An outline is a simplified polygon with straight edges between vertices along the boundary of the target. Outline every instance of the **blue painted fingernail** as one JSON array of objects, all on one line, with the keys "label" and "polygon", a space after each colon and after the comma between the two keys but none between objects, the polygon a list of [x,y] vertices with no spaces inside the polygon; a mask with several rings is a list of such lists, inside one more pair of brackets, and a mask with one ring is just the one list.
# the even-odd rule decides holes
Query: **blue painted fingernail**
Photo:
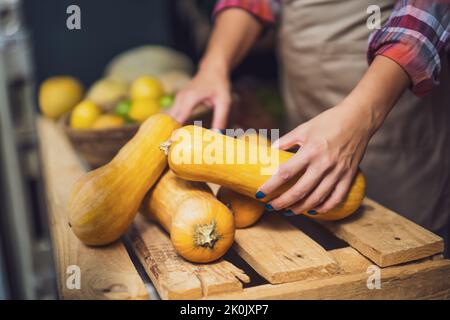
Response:
[{"label": "blue painted fingernail", "polygon": [[265,204],[265,208],[270,211],[273,211],[274,210],[273,206],[269,204]]},{"label": "blue painted fingernail", "polygon": [[310,210],[306,212],[311,215],[316,215],[317,213],[318,212],[314,210]]},{"label": "blue painted fingernail", "polygon": [[223,134],[224,136],[226,131],[221,129],[211,128],[212,131]]},{"label": "blue painted fingernail", "polygon": [[283,215],[288,217],[293,216],[296,214],[291,210],[289,210],[285,212],[284,211]]},{"label": "blue painted fingernail", "polygon": [[256,199],[262,199],[266,196],[265,195],[263,192],[259,191],[255,194]]}]

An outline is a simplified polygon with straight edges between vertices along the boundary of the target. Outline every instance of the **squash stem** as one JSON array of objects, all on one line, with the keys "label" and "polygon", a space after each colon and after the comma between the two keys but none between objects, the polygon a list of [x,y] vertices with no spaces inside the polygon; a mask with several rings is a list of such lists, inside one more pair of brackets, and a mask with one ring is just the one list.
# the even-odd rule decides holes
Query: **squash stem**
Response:
[{"label": "squash stem", "polygon": [[170,140],[168,140],[160,144],[160,150],[162,150],[166,156],[168,155],[170,147],[172,143]]},{"label": "squash stem", "polygon": [[200,225],[196,226],[195,231],[194,237],[195,245],[197,246],[210,248],[212,249],[217,241],[221,237],[217,234],[216,227],[216,222],[214,221],[208,224]]}]

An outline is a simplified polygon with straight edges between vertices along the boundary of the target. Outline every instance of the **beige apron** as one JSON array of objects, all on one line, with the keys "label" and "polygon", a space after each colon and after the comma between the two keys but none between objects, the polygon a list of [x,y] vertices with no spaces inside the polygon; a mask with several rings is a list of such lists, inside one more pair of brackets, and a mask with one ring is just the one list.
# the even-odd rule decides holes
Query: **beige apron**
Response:
[{"label": "beige apron", "polygon": [[[382,10],[383,23],[388,19],[396,0],[283,0],[281,8],[278,35],[278,46],[281,69],[281,82],[284,97],[288,110],[289,130],[342,101],[357,83],[367,68],[366,55],[370,30],[366,27],[367,7],[373,4],[379,5]],[[383,125],[371,140],[361,165],[368,182],[367,195],[433,231],[447,224],[450,213],[450,97],[448,69],[444,60],[441,84],[423,99],[418,99],[409,91],[405,92],[385,121]]]}]

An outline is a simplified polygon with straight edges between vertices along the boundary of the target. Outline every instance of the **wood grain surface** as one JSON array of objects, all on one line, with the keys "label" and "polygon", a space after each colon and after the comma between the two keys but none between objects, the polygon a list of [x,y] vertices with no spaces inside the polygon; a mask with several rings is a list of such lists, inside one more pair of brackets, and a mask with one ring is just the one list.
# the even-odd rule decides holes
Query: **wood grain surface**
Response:
[{"label": "wood grain surface", "polygon": [[366,198],[358,212],[344,220],[332,222],[322,222],[321,224],[330,230],[333,234],[347,242],[347,243],[377,264],[382,267],[394,265],[416,260],[434,255],[443,252],[444,246],[443,239],[429,231],[396,213],[384,207],[371,199]]},{"label": "wood grain surface", "polygon": [[244,272],[227,261],[223,260],[207,264],[195,264],[187,261],[177,254],[173,246],[167,233],[158,226],[152,222],[145,220],[142,216],[138,216],[128,235],[133,247],[135,248],[136,253],[162,299],[195,299],[219,293],[234,292],[241,292],[243,287],[241,282],[249,282],[250,280]]},{"label": "wood grain surface", "polygon": [[304,279],[314,279],[323,277],[327,277],[338,272],[339,268],[337,264],[327,251],[300,230],[293,226],[282,217],[268,214],[263,217],[257,224],[249,228],[236,230],[235,243],[233,247],[241,257],[261,275],[271,283],[279,283],[296,281]]},{"label": "wood grain surface", "polygon": [[[38,118],[37,124],[43,172],[47,198],[48,215],[57,275],[58,290],[61,299],[145,299],[149,298],[143,282],[136,270],[124,246],[120,241],[108,246],[94,248],[83,245],[75,236],[68,225],[67,212],[67,205],[73,183],[84,173],[80,162],[70,144],[57,125],[53,121],[42,118]],[[72,280],[70,266],[77,266],[72,268],[80,268],[80,289],[74,288]],[[66,284],[69,279],[69,286]]]}]

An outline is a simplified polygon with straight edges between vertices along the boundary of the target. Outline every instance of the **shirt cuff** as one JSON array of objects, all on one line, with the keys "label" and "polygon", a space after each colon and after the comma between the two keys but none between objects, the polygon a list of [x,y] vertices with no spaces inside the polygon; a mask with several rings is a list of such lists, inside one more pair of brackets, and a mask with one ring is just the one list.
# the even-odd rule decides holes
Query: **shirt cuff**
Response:
[{"label": "shirt cuff", "polygon": [[215,5],[213,12],[213,17],[215,17],[220,13],[225,10],[231,8],[239,8],[244,10],[251,14],[265,26],[272,26],[275,22],[275,18],[269,1],[253,0],[248,1],[238,0],[221,0]]},{"label": "shirt cuff", "polygon": [[368,59],[370,64],[377,55],[381,55],[391,59],[400,65],[408,75],[412,83],[411,91],[418,97],[422,97],[428,94],[434,86],[438,85],[439,83],[438,75],[440,68],[432,68],[432,66],[436,66],[436,62],[433,60],[433,56],[428,53],[423,58],[418,52],[418,48],[412,44],[399,42],[394,44],[386,44],[375,50],[369,51]]}]

